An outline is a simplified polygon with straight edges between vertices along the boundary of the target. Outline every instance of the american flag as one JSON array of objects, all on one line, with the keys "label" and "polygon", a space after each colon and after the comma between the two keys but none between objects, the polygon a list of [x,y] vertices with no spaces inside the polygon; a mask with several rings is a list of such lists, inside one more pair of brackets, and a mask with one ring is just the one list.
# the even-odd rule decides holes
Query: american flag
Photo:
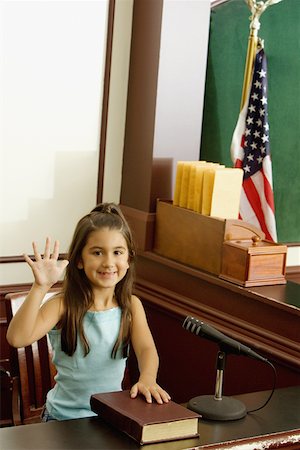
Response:
[{"label": "american flag", "polygon": [[257,51],[255,60],[251,87],[249,89],[249,95],[240,113],[236,127],[233,136],[231,146],[231,156],[234,166],[239,168],[243,168],[244,174],[240,205],[240,219],[241,219],[261,229],[265,234],[267,239],[276,242],[277,238],[275,216],[273,189],[271,156],[270,154],[269,131],[267,104],[267,63],[265,54],[263,48]]}]

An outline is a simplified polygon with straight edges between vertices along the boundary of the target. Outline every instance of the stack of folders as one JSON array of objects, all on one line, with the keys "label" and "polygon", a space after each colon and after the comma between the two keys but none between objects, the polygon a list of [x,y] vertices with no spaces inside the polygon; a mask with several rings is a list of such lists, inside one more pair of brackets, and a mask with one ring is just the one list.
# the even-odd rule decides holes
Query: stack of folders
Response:
[{"label": "stack of folders", "polygon": [[177,161],[176,178],[173,205],[189,209],[205,215],[227,219],[237,219],[239,214],[239,208],[243,177],[243,170],[238,168],[228,168],[221,164],[203,161]]},{"label": "stack of folders", "polygon": [[120,431],[125,433],[140,444],[145,444],[190,438],[198,437],[198,420],[200,416],[196,413],[172,401],[162,404],[158,404],[154,402],[150,404],[146,402],[145,398],[140,396],[134,399],[130,398],[129,391],[123,391],[107,393],[92,394],[90,402],[92,411],[96,412],[100,418],[113,426]]}]

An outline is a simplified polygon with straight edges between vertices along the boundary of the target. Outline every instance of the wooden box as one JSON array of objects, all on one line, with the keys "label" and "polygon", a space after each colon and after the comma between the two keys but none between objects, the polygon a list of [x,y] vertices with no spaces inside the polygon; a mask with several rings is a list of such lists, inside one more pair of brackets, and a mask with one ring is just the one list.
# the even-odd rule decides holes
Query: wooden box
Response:
[{"label": "wooden box", "polygon": [[259,239],[256,235],[250,240],[229,240],[223,243],[223,247],[222,266],[220,278],[224,279],[245,287],[254,286],[282,284],[286,283],[285,275],[286,263],[287,246]]},{"label": "wooden box", "polygon": [[202,215],[194,211],[173,205],[171,201],[166,201],[158,200],[157,205],[155,230],[154,251],[163,256],[208,272],[219,275],[221,271],[222,255],[223,244],[224,240],[231,238],[239,238],[244,239],[251,238],[252,234],[257,234],[264,239],[264,234],[256,228],[240,220],[227,219],[223,219]]}]

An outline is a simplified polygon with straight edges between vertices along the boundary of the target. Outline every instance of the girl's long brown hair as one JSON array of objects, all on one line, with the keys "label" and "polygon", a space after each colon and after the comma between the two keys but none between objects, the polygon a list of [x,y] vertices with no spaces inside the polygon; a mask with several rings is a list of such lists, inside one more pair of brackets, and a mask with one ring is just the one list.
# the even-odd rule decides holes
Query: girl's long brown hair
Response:
[{"label": "girl's long brown hair", "polygon": [[134,276],[134,259],[135,251],[131,231],[128,224],[119,207],[113,203],[102,203],[97,206],[88,214],[79,221],[75,230],[69,251],[68,257],[69,263],[66,269],[66,273],[63,286],[63,291],[64,313],[59,325],[61,329],[61,345],[62,349],[67,355],[72,356],[76,350],[77,344],[77,337],[79,336],[83,345],[85,355],[89,354],[89,344],[84,333],[83,326],[83,319],[86,312],[93,304],[94,299],[92,289],[83,269],[78,268],[83,249],[91,232],[103,228],[107,228],[119,231],[125,239],[127,244],[129,255],[129,267],[125,276],[115,287],[115,298],[122,311],[121,325],[117,340],[112,351],[112,357],[116,357],[118,348],[122,348],[125,356],[129,343],[132,316],[131,307],[131,300]]}]

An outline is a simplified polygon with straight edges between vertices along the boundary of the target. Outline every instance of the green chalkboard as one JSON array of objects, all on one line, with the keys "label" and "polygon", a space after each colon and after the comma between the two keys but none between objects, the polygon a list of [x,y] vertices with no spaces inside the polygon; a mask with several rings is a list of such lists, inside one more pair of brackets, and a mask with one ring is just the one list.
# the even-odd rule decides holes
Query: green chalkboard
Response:
[{"label": "green chalkboard", "polygon": [[[270,144],[272,160],[275,207],[278,241],[283,242],[300,242],[300,0],[282,0],[281,3],[270,6],[260,18],[261,26],[258,36],[263,39],[268,65],[268,105],[270,132]],[[205,95],[200,155],[200,159],[222,163],[229,167],[233,165],[230,156],[230,144],[239,113],[249,33],[250,11],[244,0],[230,0],[212,9],[211,19]]]}]

